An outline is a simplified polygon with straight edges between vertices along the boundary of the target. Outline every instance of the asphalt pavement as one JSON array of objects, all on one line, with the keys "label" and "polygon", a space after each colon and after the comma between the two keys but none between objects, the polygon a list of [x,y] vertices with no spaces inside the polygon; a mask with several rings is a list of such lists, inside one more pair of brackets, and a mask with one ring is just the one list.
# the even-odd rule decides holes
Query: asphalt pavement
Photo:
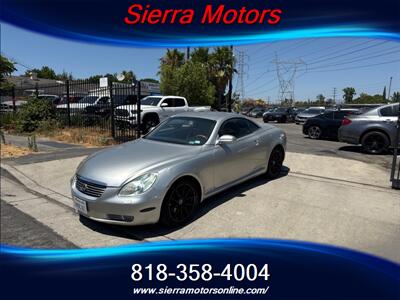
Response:
[{"label": "asphalt pavement", "polygon": [[[385,168],[390,168],[392,161],[392,153],[388,153],[380,155],[370,155],[363,153],[362,148],[363,147],[339,142],[335,140],[322,139],[316,140],[311,139],[302,133],[302,125],[298,125],[294,123],[283,123],[269,122],[269,123],[282,129],[286,132],[288,143],[288,151],[297,153],[310,154],[343,158],[355,160],[379,165]],[[262,118],[251,118],[257,122],[263,122]]]}]

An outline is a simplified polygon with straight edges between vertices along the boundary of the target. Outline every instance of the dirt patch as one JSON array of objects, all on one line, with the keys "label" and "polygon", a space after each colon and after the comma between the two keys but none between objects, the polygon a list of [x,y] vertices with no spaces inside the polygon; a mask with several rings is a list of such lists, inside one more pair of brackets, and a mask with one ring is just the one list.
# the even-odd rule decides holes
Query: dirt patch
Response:
[{"label": "dirt patch", "polygon": [[20,147],[10,144],[1,144],[1,158],[17,157],[24,156],[30,154],[34,153],[33,152],[27,148]]},{"label": "dirt patch", "polygon": [[62,129],[56,130],[50,133],[44,134],[42,133],[38,135],[42,137],[47,137],[53,140],[59,141],[67,143],[78,144],[88,147],[93,147],[113,145],[117,143],[114,140],[110,135],[108,131],[98,130],[92,128],[88,129],[82,128],[66,128]]}]

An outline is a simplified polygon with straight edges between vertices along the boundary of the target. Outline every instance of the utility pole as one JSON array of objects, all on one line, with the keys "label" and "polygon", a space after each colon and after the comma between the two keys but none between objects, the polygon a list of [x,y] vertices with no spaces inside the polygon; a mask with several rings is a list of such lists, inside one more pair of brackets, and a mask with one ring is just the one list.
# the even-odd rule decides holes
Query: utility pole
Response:
[{"label": "utility pole", "polygon": [[190,47],[187,47],[186,52],[186,60],[188,61],[190,57]]},{"label": "utility pole", "polygon": [[336,94],[337,90],[335,86],[333,89],[333,99],[335,105],[336,103]]},{"label": "utility pole", "polygon": [[233,49],[233,45],[231,45],[230,48],[231,53],[232,57],[232,62],[230,76],[229,82],[228,95],[228,99],[227,108],[228,112],[231,112],[232,110],[232,106],[231,108],[232,102],[232,86],[233,74],[234,64]]},{"label": "utility pole", "polygon": [[390,100],[391,90],[392,81],[392,77],[391,75],[390,80],[388,92],[388,100]]}]

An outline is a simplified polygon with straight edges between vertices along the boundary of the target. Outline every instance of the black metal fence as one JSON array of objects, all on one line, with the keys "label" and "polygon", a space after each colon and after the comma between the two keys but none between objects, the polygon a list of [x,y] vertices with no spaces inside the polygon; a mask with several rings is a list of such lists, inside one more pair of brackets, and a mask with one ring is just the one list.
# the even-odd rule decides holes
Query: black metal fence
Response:
[{"label": "black metal fence", "polygon": [[121,142],[133,139],[141,136],[140,101],[136,101],[144,96],[141,92],[141,81],[133,83],[109,82],[101,86],[100,83],[95,83],[85,80],[78,81],[70,81],[49,85],[41,85],[37,84],[34,88],[13,87],[8,90],[2,91],[1,100],[1,109],[2,113],[15,113],[27,101],[33,97],[51,102],[55,109],[57,121],[63,126],[70,127],[89,128],[95,130],[107,131],[114,139]]}]

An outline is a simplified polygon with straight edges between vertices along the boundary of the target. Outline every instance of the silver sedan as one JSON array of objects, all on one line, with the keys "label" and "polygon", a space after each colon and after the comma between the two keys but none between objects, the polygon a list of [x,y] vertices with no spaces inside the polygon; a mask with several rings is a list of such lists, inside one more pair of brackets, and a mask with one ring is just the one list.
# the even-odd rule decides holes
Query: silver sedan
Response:
[{"label": "silver sedan", "polygon": [[215,112],[185,113],[171,117],[162,123],[143,138],[95,153],[81,163],[71,181],[71,187],[74,203],[79,214],[98,221],[112,224],[133,225],[151,224],[161,221],[164,225],[175,226],[180,225],[190,220],[201,201],[232,186],[264,173],[271,178],[277,178],[280,174],[286,150],[286,134],[281,130],[269,124],[257,124],[242,116],[235,114]]}]

